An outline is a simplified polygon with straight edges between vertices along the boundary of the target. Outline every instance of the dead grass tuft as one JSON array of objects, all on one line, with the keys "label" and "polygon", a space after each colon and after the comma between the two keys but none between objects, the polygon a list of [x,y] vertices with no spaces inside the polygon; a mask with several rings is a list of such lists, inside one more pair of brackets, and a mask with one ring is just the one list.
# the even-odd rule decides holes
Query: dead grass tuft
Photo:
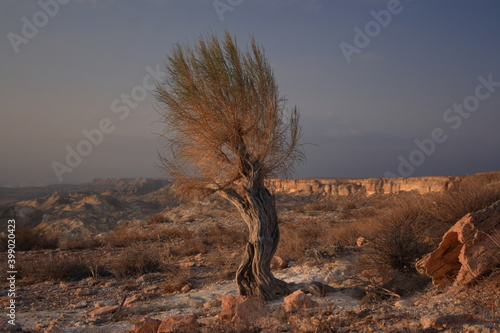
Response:
[{"label": "dead grass tuft", "polygon": [[138,276],[149,273],[169,271],[173,269],[174,265],[168,261],[168,257],[165,253],[165,248],[161,244],[145,243],[137,243],[128,247],[115,259],[110,264],[111,272],[118,278],[122,278],[130,276]]},{"label": "dead grass tuft", "polygon": [[[58,246],[58,238],[56,234],[51,234],[41,233],[34,228],[21,226],[17,226],[15,231],[16,237],[16,247],[17,251],[25,251],[45,249],[56,249]],[[6,249],[7,243],[6,239],[0,243],[6,248],[1,248],[4,252]]]},{"label": "dead grass tuft", "polygon": [[105,275],[105,271],[103,266],[95,267],[95,271],[92,271],[88,264],[88,262],[82,258],[72,257],[64,257],[60,255],[53,255],[45,260],[38,262],[31,261],[29,262],[20,262],[20,266],[19,273],[22,278],[34,281],[74,281],[79,280],[99,274]]}]

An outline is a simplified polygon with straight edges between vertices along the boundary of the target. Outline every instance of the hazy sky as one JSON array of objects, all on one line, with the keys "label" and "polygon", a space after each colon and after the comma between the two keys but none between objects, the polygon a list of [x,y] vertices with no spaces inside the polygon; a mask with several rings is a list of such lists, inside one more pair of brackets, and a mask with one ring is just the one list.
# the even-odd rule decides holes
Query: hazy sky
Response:
[{"label": "hazy sky", "polygon": [[162,173],[155,168],[156,152],[162,146],[156,134],[161,130],[150,89],[163,68],[164,61],[174,42],[194,43],[200,35],[212,31],[221,34],[226,27],[236,37],[240,46],[245,48],[251,34],[263,46],[275,72],[281,93],[288,96],[290,106],[297,105],[301,111],[302,136],[307,162],[297,168],[296,177],[358,177],[460,175],[500,169],[500,1],[412,0],[138,0],[1,0],[0,5],[0,186],[34,185],[83,182],[102,177],[161,177]]}]

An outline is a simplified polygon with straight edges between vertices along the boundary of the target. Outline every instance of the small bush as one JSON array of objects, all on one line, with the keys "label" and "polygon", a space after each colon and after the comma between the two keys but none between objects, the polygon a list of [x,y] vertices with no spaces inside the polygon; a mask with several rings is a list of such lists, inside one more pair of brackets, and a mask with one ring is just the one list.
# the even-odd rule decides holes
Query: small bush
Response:
[{"label": "small bush", "polygon": [[65,250],[74,249],[72,250],[79,249],[94,249],[99,247],[103,244],[97,239],[93,238],[68,238],[66,239],[59,240],[58,244],[58,248]]},{"label": "small bush", "polygon": [[338,251],[346,247],[350,247],[355,245],[357,239],[361,234],[364,227],[362,223],[352,222],[338,222],[334,220],[328,220],[309,217],[310,218],[284,221],[280,227],[281,236],[277,254],[285,260],[303,261],[309,259],[321,260],[330,258]]},{"label": "small bush", "polygon": [[486,179],[472,176],[466,178],[448,191],[444,193],[431,195],[432,203],[425,207],[428,211],[429,215],[437,222],[441,223],[449,227],[455,223],[464,216],[469,213],[484,209],[500,199],[500,183],[492,184],[488,183]]},{"label": "small bush", "polygon": [[169,278],[168,281],[163,284],[162,292],[166,294],[172,294],[170,293],[180,292],[182,288],[188,284],[189,284],[189,273],[185,272],[184,273],[178,272],[177,273]]},{"label": "small bush", "polygon": [[148,224],[159,224],[168,223],[169,221],[163,214],[159,213],[158,213],[151,216],[148,221]]},{"label": "small bush", "polygon": [[167,259],[165,255],[164,248],[159,245],[148,243],[136,243],[124,249],[118,257],[111,261],[110,266],[112,273],[118,278],[122,278],[130,276],[138,276],[149,273],[168,271],[172,267],[166,261]]},{"label": "small bush", "polygon": [[[58,237],[54,234],[47,234],[38,232],[36,229],[22,226],[17,226],[15,231],[16,239],[16,247],[17,251],[25,251],[45,249],[56,249],[58,246]],[[2,242],[2,246],[6,247],[7,243],[6,240]],[[2,250],[6,251],[6,248]]]},{"label": "small bush", "polygon": [[[83,279],[94,275],[87,262],[83,258],[68,257],[64,257],[57,255],[38,262],[30,261],[32,262],[20,262],[20,275],[23,279],[27,279],[35,281],[74,281]],[[98,267],[100,274],[104,272],[103,267]]]},{"label": "small bush", "polygon": [[425,254],[431,251],[430,245],[426,242],[423,231],[428,225],[427,215],[422,212],[419,200],[416,196],[414,203],[402,202],[385,211],[377,220],[373,225],[374,227],[370,234],[364,236],[369,240],[369,244],[363,247],[357,264],[357,268],[364,277],[382,283],[387,283],[393,279],[396,275],[413,276],[418,274],[414,266],[415,261],[420,258]]}]

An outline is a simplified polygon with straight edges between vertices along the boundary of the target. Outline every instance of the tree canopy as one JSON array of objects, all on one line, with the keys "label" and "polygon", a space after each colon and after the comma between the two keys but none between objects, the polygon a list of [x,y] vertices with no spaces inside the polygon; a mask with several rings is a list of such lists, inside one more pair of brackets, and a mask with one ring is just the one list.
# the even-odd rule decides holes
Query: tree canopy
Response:
[{"label": "tree canopy", "polygon": [[163,135],[170,154],[160,154],[162,165],[174,180],[176,189],[182,194],[200,193],[207,194],[240,185],[245,186],[252,182],[267,178],[288,175],[296,162],[304,159],[298,143],[300,134],[298,109],[294,106],[290,111],[286,107],[286,97],[280,96],[273,72],[263,50],[252,37],[250,46],[244,53],[239,50],[235,39],[227,30],[221,43],[215,34],[200,38],[195,47],[178,43],[174,45],[173,50],[166,63],[166,80],[157,84],[156,97],[161,115],[166,126]]}]

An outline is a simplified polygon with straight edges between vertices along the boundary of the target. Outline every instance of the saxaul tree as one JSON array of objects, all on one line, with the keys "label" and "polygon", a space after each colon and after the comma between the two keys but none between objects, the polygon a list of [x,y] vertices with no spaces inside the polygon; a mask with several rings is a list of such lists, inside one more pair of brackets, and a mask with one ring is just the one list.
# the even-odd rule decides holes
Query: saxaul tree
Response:
[{"label": "saxaul tree", "polygon": [[265,187],[265,179],[287,175],[296,163],[304,158],[298,141],[300,136],[299,113],[296,107],[286,108],[286,98],[280,95],[273,72],[263,50],[253,38],[245,51],[239,49],[235,38],[227,31],[221,40],[214,33],[200,38],[195,46],[175,44],[166,62],[166,78],[157,84],[155,95],[165,128],[162,135],[166,144],[166,151],[160,154],[161,165],[172,178],[174,191],[184,196],[217,194],[226,199],[237,208],[248,228],[248,238],[243,259],[236,273],[236,281],[241,295],[258,296],[267,301],[290,292],[290,285],[274,277],[270,269],[270,263],[279,243],[279,230],[274,195]]}]

